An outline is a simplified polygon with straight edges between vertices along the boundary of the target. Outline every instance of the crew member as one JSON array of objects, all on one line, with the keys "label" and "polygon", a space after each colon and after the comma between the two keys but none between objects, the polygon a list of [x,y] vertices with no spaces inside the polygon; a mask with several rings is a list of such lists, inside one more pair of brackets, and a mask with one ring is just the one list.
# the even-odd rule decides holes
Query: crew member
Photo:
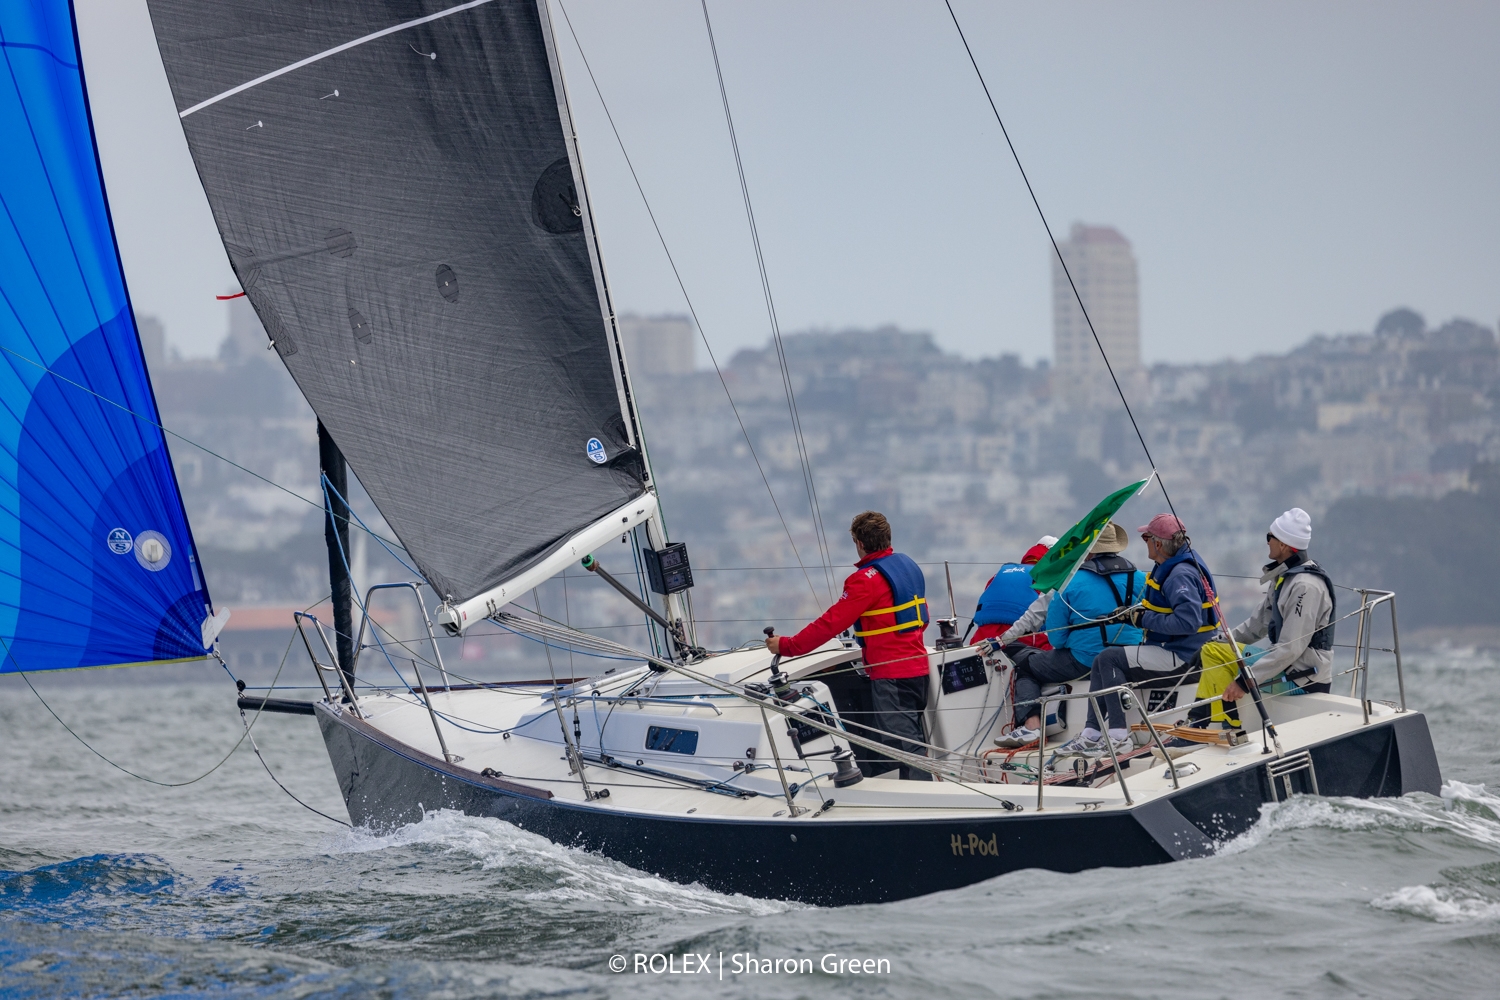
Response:
[{"label": "crew member", "polygon": [[[1145,596],[1139,606],[1126,612],[1125,619],[1142,630],[1143,642],[1138,646],[1105,648],[1092,662],[1090,690],[1099,690],[1130,682],[1154,680],[1188,672],[1188,663],[1217,630],[1212,595],[1212,575],[1189,543],[1185,528],[1176,516],[1165,512],[1138,529],[1155,566],[1146,580]],[[1106,707],[1109,744],[1105,740],[1091,701],[1084,731],[1060,749],[1058,753],[1100,757],[1109,753],[1112,742],[1117,753],[1130,749],[1131,741],[1119,695],[1106,695],[1099,699]]]},{"label": "crew member", "polygon": [[[1233,630],[1234,641],[1247,644],[1266,637],[1271,643],[1269,649],[1249,666],[1257,682],[1264,683],[1281,674],[1306,693],[1330,693],[1332,677],[1332,653],[1336,607],[1333,583],[1322,567],[1306,556],[1312,532],[1309,514],[1296,506],[1280,515],[1271,525],[1266,536],[1269,558],[1261,579],[1268,586],[1258,610]],[[1222,695],[1224,701],[1235,702],[1246,693],[1237,679],[1230,682]]]},{"label": "crew member", "polygon": [[[1018,622],[1038,597],[1031,585],[1031,567],[1035,565],[1057,540],[1053,535],[1043,537],[1024,553],[1019,563],[1005,563],[988,582],[978,602],[972,621],[976,629],[968,641],[972,644],[1002,634]],[[1022,631],[1032,633],[1017,640],[1027,645],[1042,649],[1052,649],[1046,634],[1031,628]]]},{"label": "crew member", "polygon": [[[1053,649],[1045,650],[1016,645],[1007,649],[1015,665],[1014,708],[1015,728],[995,741],[1001,747],[1022,747],[1037,741],[1041,738],[1040,695],[1043,686],[1076,680],[1090,673],[1093,660],[1108,646],[1132,646],[1141,642],[1141,631],[1117,619],[1105,624],[1119,607],[1132,605],[1145,591],[1145,576],[1121,553],[1128,547],[1129,537],[1123,526],[1110,522],[1102,529],[1087,557],[1061,595],[1049,604],[1043,633],[1051,638]],[[1100,623],[1095,627],[1087,627],[1090,622]]]},{"label": "crew member", "polygon": [[[870,684],[872,736],[889,747],[925,757],[923,717],[929,697],[929,667],[923,633],[930,620],[925,594],[925,579],[918,565],[908,556],[892,551],[890,522],[879,512],[865,511],[854,518],[849,530],[858,556],[855,572],[846,579],[841,596],[822,616],[791,637],[769,637],[765,643],[773,655],[796,656],[811,652],[853,625],[853,635],[863,648]],[[929,772],[899,764],[901,779],[932,780]]]}]

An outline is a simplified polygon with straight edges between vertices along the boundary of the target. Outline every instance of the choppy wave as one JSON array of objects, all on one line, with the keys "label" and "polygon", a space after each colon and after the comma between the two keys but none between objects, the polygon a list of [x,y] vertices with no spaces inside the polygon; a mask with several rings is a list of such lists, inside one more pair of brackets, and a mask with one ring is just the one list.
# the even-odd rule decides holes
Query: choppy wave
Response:
[{"label": "choppy wave", "polygon": [[524,869],[552,883],[548,888],[526,892],[521,898],[534,901],[616,903],[694,914],[724,914],[761,915],[784,912],[795,904],[716,892],[698,884],[684,885],[658,878],[596,854],[563,846],[498,819],[472,816],[449,809],[428,812],[422,820],[383,834],[360,828],[331,835],[321,847],[329,854],[365,853],[421,845],[473,858],[481,869]]},{"label": "choppy wave", "polygon": [[106,855],[100,854],[18,871],[0,871],[0,912],[43,907],[55,911],[70,904],[96,903],[111,898],[124,902],[134,902],[140,898],[171,890],[177,876],[163,859],[149,855]]},{"label": "choppy wave", "polygon": [[[1500,851],[1500,798],[1487,792],[1484,785],[1450,781],[1443,785],[1439,796],[1416,794],[1394,799],[1322,798],[1302,796],[1264,807],[1260,819],[1251,830],[1221,847],[1220,854],[1231,855],[1249,851],[1285,832],[1317,828],[1345,831],[1386,830],[1452,834],[1468,845]],[[1498,865],[1447,871],[1443,883],[1403,886],[1369,901],[1372,907],[1446,924],[1500,919],[1500,878],[1491,872]]]},{"label": "choppy wave", "polygon": [[1484,786],[1451,781],[1444,784],[1439,797],[1418,793],[1398,798],[1365,799],[1337,797],[1296,796],[1286,801],[1264,805],[1259,819],[1251,829],[1221,846],[1219,854],[1232,855],[1253,849],[1282,832],[1314,828],[1350,831],[1384,829],[1453,833],[1477,845],[1500,850],[1500,798],[1486,792]]},{"label": "choppy wave", "polygon": [[[0,771],[0,1000],[81,996],[303,998],[677,997],[695,986],[678,978],[610,974],[612,955],[667,952],[889,956],[893,977],[860,983],[762,977],[701,984],[703,995],[772,998],[813,995],[978,996],[1000,989],[1018,996],[1200,997],[1229,983],[1252,983],[1254,995],[1479,996],[1493,994],[1494,944],[1500,934],[1500,800],[1477,781],[1498,790],[1493,717],[1500,700],[1500,656],[1411,656],[1406,677],[1410,702],[1426,709],[1444,774],[1461,778],[1433,794],[1374,801],[1303,796],[1265,809],[1256,826],[1211,858],[1140,870],[1023,871],[951,892],[885,905],[828,909],[792,907],[670,883],[585,851],[565,848],[498,821],[441,812],[383,836],[365,830],[333,834],[270,786],[253,755],[235,755],[214,778],[188,790],[141,790],[85,758],[51,720],[1,708]],[[305,719],[267,717],[267,751],[300,793],[331,813],[340,807],[320,735]],[[219,745],[223,724],[239,725],[218,691],[173,690],[187,707],[159,765],[189,771],[193,747]],[[125,740],[162,709],[162,690],[150,687],[112,692],[109,713],[80,694],[105,739]],[[1225,948],[1251,926],[1264,948]]]},{"label": "choppy wave", "polygon": [[1456,923],[1500,918],[1500,904],[1468,893],[1455,887],[1419,885],[1403,887],[1371,901],[1371,905],[1379,909],[1405,913],[1443,923]]}]

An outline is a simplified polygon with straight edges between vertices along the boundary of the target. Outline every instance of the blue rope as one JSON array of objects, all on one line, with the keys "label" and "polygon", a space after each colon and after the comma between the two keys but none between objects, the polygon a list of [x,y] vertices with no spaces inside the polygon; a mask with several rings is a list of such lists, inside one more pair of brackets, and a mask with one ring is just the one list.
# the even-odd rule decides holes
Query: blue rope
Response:
[{"label": "blue rope", "polygon": [[[365,621],[370,619],[367,607],[356,588],[352,586],[352,573],[340,534],[336,529],[333,534],[345,572],[349,576],[351,583],[350,589],[355,601],[359,606]],[[378,627],[370,630],[377,646],[385,657],[390,667],[407,691],[415,697],[415,692],[405,680],[396,667],[393,659],[381,640]],[[321,480],[325,511],[330,519],[332,518],[331,503],[328,493],[332,488],[326,475],[321,476]]]},{"label": "blue rope", "polygon": [[[379,627],[377,626],[371,629],[371,634],[375,641],[377,646],[395,675],[407,692],[414,697],[419,697],[415,691],[400,673],[389,650],[385,647],[380,635]],[[446,713],[438,710],[433,706],[433,713],[456,728],[464,731],[481,734],[492,735],[497,735],[509,732],[518,727],[510,729],[478,728],[463,724]],[[334,532],[334,536],[337,543],[339,554],[346,573],[352,575],[344,548],[338,532]],[[325,511],[331,507],[328,495],[331,489],[336,496],[338,491],[328,483],[326,475],[321,477],[325,502]],[[367,607],[356,590],[351,587],[356,602],[359,606],[363,616],[368,620],[370,618]],[[584,652],[583,655],[595,655],[605,659],[617,659],[624,660],[624,657],[610,657]],[[522,635],[527,638],[531,637],[513,630],[505,629],[515,634]],[[368,685],[378,690],[377,686],[372,683]],[[560,649],[564,647],[552,647]],[[541,642],[543,640],[533,640]],[[530,723],[522,723],[526,725]]]},{"label": "blue rope", "polygon": [[325,475],[322,476],[325,498],[325,510],[328,505],[327,493],[330,489],[335,496],[340,499],[348,513],[360,528],[377,540],[389,555],[409,571],[419,577],[425,578],[421,571],[410,565],[385,543],[384,538],[370,529],[353,509],[349,502],[327,479]]}]

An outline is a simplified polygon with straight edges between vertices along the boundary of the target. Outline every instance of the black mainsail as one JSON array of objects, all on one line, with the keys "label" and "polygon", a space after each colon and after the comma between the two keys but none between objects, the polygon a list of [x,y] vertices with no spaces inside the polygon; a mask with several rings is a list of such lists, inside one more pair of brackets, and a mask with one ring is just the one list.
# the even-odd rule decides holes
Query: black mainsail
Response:
[{"label": "black mainsail", "polygon": [[159,46],[190,147],[232,265],[284,363],[418,567],[440,595],[462,605],[565,557],[559,548],[590,526],[614,533],[655,513],[562,84],[545,0],[366,0],[148,0]]}]

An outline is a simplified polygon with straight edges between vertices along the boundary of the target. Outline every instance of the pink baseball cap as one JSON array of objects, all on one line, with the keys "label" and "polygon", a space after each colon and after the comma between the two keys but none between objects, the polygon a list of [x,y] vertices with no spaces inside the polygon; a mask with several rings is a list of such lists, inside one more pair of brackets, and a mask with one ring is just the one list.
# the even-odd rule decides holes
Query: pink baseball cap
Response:
[{"label": "pink baseball cap", "polygon": [[1169,539],[1179,532],[1185,532],[1186,528],[1177,517],[1169,513],[1163,513],[1156,516],[1147,524],[1137,529],[1138,534],[1144,535],[1148,534],[1161,539]]}]

